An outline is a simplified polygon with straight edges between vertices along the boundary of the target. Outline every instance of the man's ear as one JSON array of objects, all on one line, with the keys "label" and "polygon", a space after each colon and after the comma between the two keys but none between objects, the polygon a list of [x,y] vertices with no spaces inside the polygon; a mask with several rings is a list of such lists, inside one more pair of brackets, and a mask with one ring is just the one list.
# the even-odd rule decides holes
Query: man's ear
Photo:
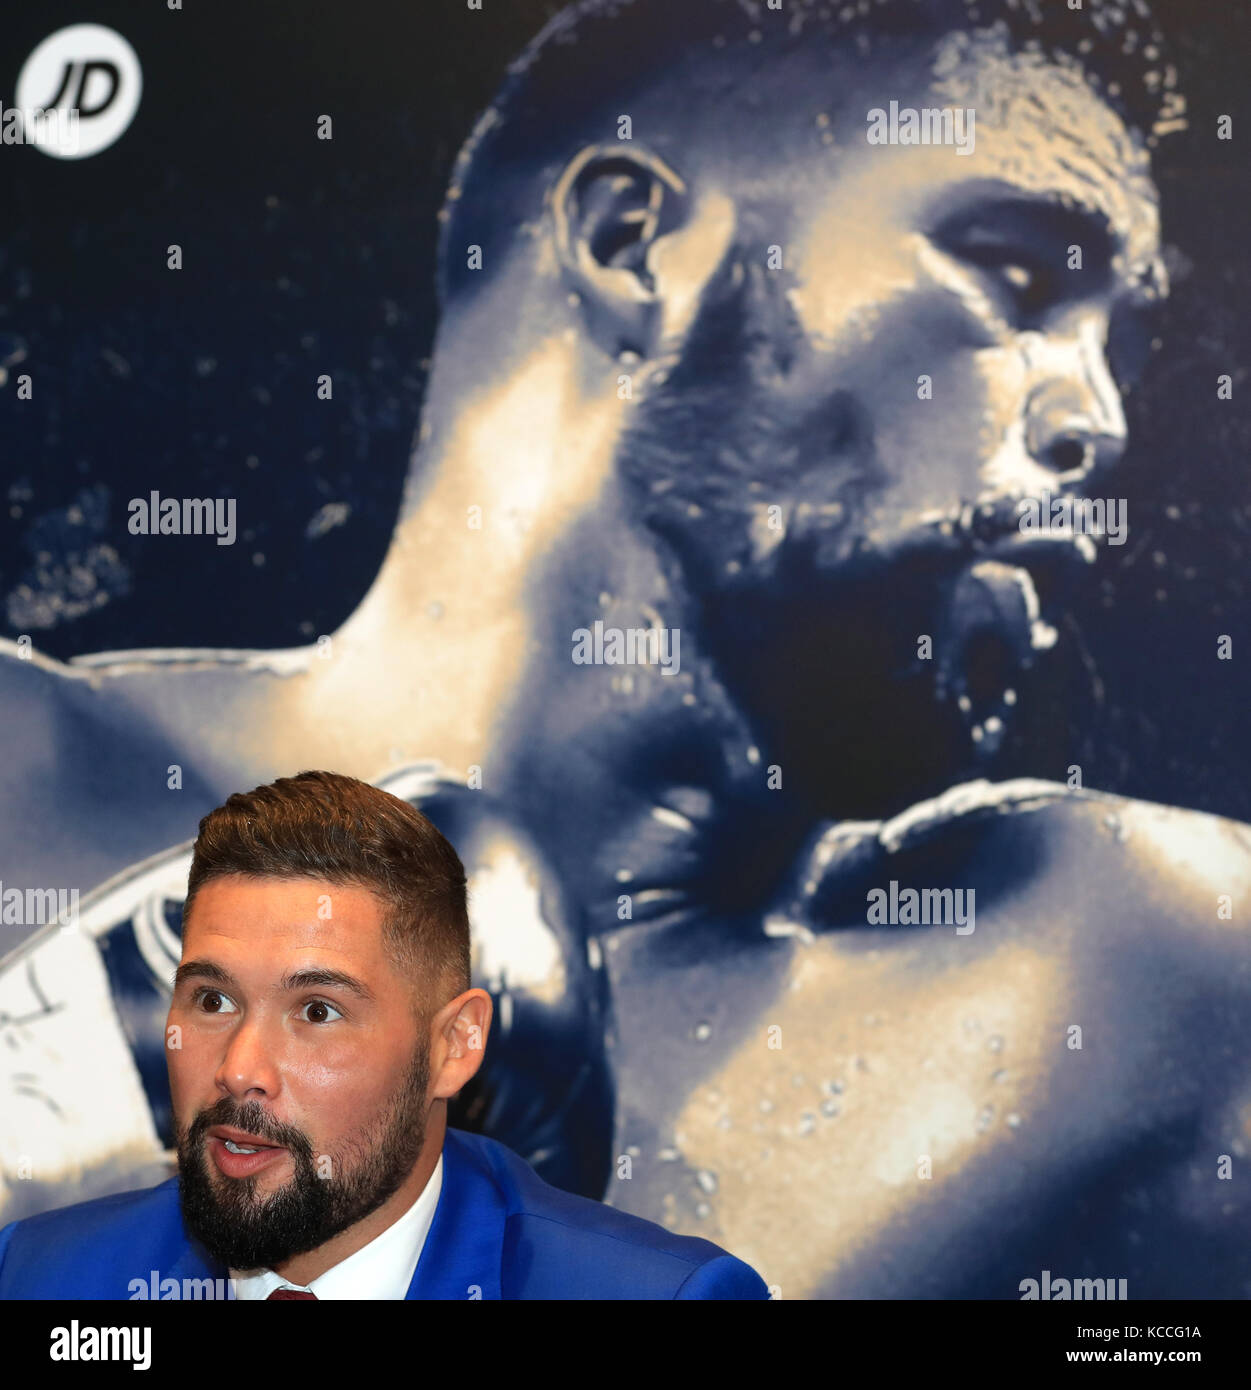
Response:
[{"label": "man's ear", "polygon": [[589,335],[612,357],[630,350],[645,358],[651,355],[661,298],[649,266],[649,253],[657,241],[685,221],[689,202],[686,184],[665,162],[645,151],[619,146],[593,145],[580,152],[568,165],[550,194],[556,251],[565,283],[579,296]]}]

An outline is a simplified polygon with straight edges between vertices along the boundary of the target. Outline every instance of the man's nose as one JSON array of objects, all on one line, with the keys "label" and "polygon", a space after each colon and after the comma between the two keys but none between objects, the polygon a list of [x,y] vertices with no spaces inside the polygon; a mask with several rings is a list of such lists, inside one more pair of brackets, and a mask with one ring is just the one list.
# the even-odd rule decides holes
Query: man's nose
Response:
[{"label": "man's nose", "polygon": [[1076,336],[1047,355],[1047,374],[1031,391],[1026,404],[1025,437],[1028,454],[1038,464],[1054,473],[1057,481],[1077,482],[1104,470],[1119,459],[1126,445],[1127,429],[1119,391],[1107,366],[1101,335],[1094,324],[1086,324]]},{"label": "man's nose", "polygon": [[238,1025],[233,1031],[216,1077],[217,1084],[227,1090],[237,1099],[247,1099],[254,1091],[273,1096],[277,1089],[276,1072],[270,1042],[256,1021],[249,1020]]}]

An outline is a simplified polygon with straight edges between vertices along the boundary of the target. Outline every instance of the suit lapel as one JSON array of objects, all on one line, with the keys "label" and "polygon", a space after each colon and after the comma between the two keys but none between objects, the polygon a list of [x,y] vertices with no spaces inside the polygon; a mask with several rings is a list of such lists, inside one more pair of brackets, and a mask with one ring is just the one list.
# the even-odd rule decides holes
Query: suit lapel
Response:
[{"label": "suit lapel", "polygon": [[501,1270],[507,1206],[497,1184],[456,1130],[447,1129],[443,1149],[443,1181],[436,1212],[407,1294],[407,1300],[499,1300],[501,1296]]}]

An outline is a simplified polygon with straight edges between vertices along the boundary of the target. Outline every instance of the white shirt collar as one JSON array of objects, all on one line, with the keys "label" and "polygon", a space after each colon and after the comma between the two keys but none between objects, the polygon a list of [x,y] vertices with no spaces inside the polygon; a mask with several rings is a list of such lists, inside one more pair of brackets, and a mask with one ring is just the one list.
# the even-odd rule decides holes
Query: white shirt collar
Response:
[{"label": "white shirt collar", "polygon": [[270,1269],[245,1272],[230,1269],[237,1300],[265,1301],[275,1289],[286,1288],[312,1293],[320,1300],[405,1300],[437,1207],[442,1184],[443,1158],[441,1153],[435,1168],[422,1193],[403,1215],[365,1246],[320,1275],[307,1286],[296,1285]]}]

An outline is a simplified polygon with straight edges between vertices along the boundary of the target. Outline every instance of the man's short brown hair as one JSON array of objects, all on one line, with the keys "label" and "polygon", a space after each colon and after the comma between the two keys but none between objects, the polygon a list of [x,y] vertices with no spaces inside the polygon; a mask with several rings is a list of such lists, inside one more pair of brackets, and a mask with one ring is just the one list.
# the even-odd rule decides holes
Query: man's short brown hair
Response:
[{"label": "man's short brown hair", "polygon": [[471,984],[470,949],[465,870],[455,850],[433,824],[410,803],[356,778],[325,771],[307,771],[232,796],[199,822],[183,911],[184,928],[197,891],[209,879],[234,874],[260,878],[307,878],[370,890],[384,903],[383,940],[395,967],[413,982],[416,1013],[426,1019]]}]

